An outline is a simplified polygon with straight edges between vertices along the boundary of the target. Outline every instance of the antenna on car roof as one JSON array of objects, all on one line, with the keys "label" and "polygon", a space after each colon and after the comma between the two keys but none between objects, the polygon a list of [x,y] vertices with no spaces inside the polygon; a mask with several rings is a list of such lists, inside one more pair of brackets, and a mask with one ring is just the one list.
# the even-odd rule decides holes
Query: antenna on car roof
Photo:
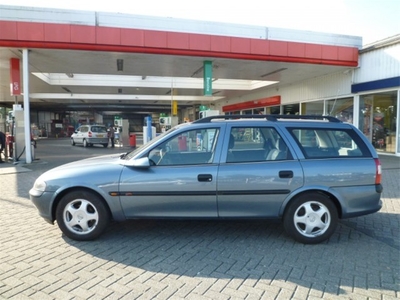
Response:
[{"label": "antenna on car roof", "polygon": [[336,118],[331,116],[313,115],[264,115],[256,114],[258,115],[247,114],[245,115],[233,114],[231,115],[218,115],[202,118],[193,122],[194,123],[208,123],[216,119],[232,120],[237,119],[265,119],[269,121],[278,121],[278,119],[291,119],[296,120],[300,119],[317,120],[328,120],[329,122],[340,123],[341,121]]}]

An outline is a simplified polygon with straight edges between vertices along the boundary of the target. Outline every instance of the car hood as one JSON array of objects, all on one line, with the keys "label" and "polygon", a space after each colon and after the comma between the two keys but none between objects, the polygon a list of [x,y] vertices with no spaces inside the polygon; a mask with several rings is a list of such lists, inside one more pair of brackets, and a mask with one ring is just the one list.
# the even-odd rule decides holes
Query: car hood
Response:
[{"label": "car hood", "polygon": [[121,154],[116,154],[101,156],[94,157],[80,160],[59,166],[48,171],[41,175],[40,178],[45,181],[61,179],[73,178],[78,181],[80,177],[84,181],[90,181],[96,177],[105,177],[110,178],[115,176],[119,176],[122,169],[124,167],[120,159]]}]

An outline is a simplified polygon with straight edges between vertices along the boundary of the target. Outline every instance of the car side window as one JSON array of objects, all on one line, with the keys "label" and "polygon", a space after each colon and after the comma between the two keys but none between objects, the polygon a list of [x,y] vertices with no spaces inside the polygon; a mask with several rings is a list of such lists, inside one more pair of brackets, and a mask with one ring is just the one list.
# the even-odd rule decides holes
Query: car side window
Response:
[{"label": "car side window", "polygon": [[230,133],[227,157],[227,163],[256,162],[270,160],[284,160],[291,157],[286,144],[273,127],[233,127]]},{"label": "car side window", "polygon": [[360,139],[352,130],[338,129],[305,128],[291,128],[289,131],[295,139],[300,147],[305,157],[310,159],[319,158],[352,157],[359,157],[370,156],[369,152],[366,148],[364,143]]},{"label": "car side window", "polygon": [[153,165],[161,166],[165,166],[201,164],[208,164],[212,163],[215,152],[216,145],[219,133],[219,128],[207,128],[200,130],[192,130],[179,134],[164,142],[150,151],[148,157]]}]

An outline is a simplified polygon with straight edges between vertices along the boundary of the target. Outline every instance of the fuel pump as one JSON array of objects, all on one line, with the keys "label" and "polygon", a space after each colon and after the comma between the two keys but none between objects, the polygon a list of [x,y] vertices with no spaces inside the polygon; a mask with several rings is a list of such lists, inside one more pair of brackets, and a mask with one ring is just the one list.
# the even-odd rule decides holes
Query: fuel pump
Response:
[{"label": "fuel pump", "polygon": [[[20,105],[16,104],[13,107],[13,111],[11,111],[9,116],[9,120],[11,120],[10,127],[10,134],[7,141],[9,149],[9,157],[12,157],[15,162],[25,158],[25,147],[26,149],[25,140],[25,132],[24,125],[25,127],[24,116],[24,111]],[[34,148],[33,144],[28,146],[33,148],[31,150],[32,156],[32,161],[34,158]]]},{"label": "fuel pump", "polygon": [[13,143],[13,157],[14,161],[18,161],[24,152],[25,148],[24,129],[24,113],[22,108],[21,105],[13,105],[12,118],[12,125],[11,132]]},{"label": "fuel pump", "polygon": [[7,116],[7,128],[6,133],[6,155],[8,158],[12,158],[13,156],[13,151],[14,137],[13,132],[14,124],[14,120],[13,111],[10,111]]}]

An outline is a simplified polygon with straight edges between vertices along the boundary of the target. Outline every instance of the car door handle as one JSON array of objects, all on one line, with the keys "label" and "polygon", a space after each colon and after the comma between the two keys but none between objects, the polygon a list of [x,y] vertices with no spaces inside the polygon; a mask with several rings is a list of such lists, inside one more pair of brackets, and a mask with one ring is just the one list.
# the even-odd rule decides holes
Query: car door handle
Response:
[{"label": "car door handle", "polygon": [[202,182],[206,181],[207,182],[211,182],[212,180],[212,175],[210,174],[199,174],[198,177],[198,181]]},{"label": "car door handle", "polygon": [[284,171],[280,171],[279,173],[279,177],[282,178],[293,178],[293,171],[286,170]]}]

